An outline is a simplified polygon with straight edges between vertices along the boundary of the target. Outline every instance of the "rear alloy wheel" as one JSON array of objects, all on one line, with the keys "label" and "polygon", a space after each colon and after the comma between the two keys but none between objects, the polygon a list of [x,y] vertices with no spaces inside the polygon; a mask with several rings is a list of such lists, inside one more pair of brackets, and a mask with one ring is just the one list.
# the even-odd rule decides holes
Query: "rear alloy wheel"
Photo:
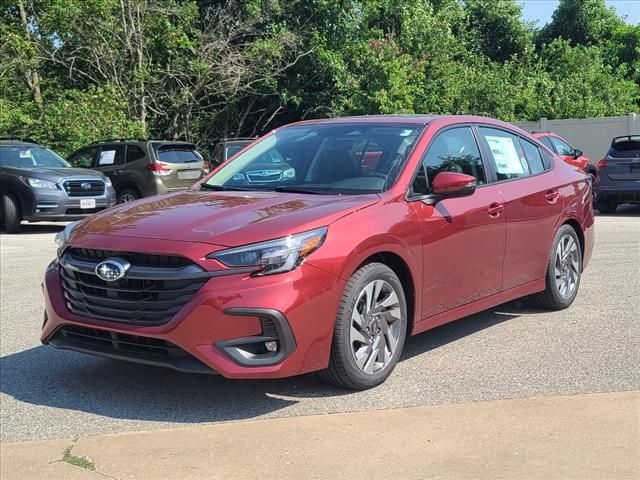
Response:
[{"label": "rear alloy wheel", "polygon": [[550,309],[559,310],[569,307],[575,299],[580,284],[582,268],[582,255],[580,242],[574,229],[569,225],[563,225],[556,235],[548,264],[545,290],[534,297],[542,306]]},{"label": "rear alloy wheel", "polygon": [[134,201],[142,197],[136,190],[132,189],[124,189],[118,193],[118,197],[117,202],[118,204],[127,203]]},{"label": "rear alloy wheel", "polygon": [[11,234],[20,232],[21,227],[21,218],[16,200],[12,197],[8,195],[2,195],[2,219],[6,232]]},{"label": "rear alloy wheel", "polygon": [[597,209],[602,213],[607,214],[611,214],[615,212],[617,208],[618,204],[614,201],[603,199],[602,199],[597,202]]},{"label": "rear alloy wheel", "polygon": [[338,386],[359,390],[370,388],[381,384],[393,370],[401,354],[406,335],[407,317],[406,301],[402,286],[394,271],[382,263],[371,263],[358,270],[348,282],[341,300],[335,326],[330,362],[328,368],[320,373],[323,379]]}]

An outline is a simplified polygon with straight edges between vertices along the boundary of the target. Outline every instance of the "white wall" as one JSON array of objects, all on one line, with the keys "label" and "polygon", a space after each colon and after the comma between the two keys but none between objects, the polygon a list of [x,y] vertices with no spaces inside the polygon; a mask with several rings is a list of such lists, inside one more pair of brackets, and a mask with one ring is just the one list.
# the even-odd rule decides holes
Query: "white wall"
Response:
[{"label": "white wall", "polygon": [[534,130],[550,131],[565,137],[574,147],[582,150],[596,162],[604,156],[608,149],[614,136],[640,134],[640,119],[634,112],[624,116],[577,119],[567,119],[549,120],[543,117],[537,122],[515,122],[514,124],[530,132]]}]

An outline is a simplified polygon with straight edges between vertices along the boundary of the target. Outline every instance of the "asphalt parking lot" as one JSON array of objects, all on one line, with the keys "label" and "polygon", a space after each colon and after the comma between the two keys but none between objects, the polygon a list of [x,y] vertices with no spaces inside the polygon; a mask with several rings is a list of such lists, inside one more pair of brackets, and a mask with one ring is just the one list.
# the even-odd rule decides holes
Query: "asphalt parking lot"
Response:
[{"label": "asphalt parking lot", "polygon": [[43,271],[56,252],[52,237],[61,227],[48,225],[27,225],[23,234],[0,236],[0,381],[1,441],[8,442],[162,428],[208,422],[238,421],[257,418],[303,415],[551,395],[639,390],[640,384],[640,207],[627,207],[610,216],[597,216],[596,246],[591,264],[585,273],[578,298],[570,309],[560,312],[540,311],[520,302],[512,302],[408,339],[403,358],[392,376],[382,387],[354,394],[326,386],[313,375],[275,381],[229,381],[219,377],[182,374],[168,370],[123,363],[45,347],[38,343],[43,307],[40,283]]}]

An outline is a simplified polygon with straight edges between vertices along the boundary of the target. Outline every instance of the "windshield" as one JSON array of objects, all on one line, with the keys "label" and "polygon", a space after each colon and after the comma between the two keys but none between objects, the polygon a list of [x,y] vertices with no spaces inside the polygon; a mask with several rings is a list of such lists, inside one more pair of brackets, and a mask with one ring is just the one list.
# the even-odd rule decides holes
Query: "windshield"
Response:
[{"label": "windshield", "polygon": [[69,167],[72,166],[56,153],[46,148],[35,145],[12,145],[10,146],[4,145],[0,147],[0,165],[7,167],[27,168],[48,167],[52,168]]},{"label": "windshield", "polygon": [[303,125],[284,128],[254,145],[212,176],[202,187],[220,190],[292,190],[306,193],[329,194],[354,194],[375,193],[383,191],[392,186],[422,130],[422,125],[355,124]]}]

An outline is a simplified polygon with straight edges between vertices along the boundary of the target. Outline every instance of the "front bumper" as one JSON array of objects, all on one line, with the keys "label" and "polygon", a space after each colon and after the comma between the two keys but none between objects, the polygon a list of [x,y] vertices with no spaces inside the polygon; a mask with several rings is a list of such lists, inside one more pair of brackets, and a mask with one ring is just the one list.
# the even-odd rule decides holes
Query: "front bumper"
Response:
[{"label": "front bumper", "polygon": [[[246,273],[211,278],[170,321],[163,325],[145,326],[89,319],[72,313],[67,306],[57,264],[53,262],[47,269],[44,282],[46,316],[41,339],[43,343],[58,347],[147,364],[167,366],[182,371],[218,373],[228,378],[275,378],[286,377],[326,368],[328,361],[337,306],[343,287],[342,279],[306,263],[289,273],[260,277],[250,277]],[[94,345],[79,344],[73,334],[63,337],[60,332],[82,328],[90,330],[89,337],[104,337],[104,340],[91,340]],[[158,253],[159,248],[167,252],[183,251],[185,244],[180,242],[159,241],[153,243],[154,252]],[[144,353],[139,344],[150,345],[160,341],[164,359]],[[206,251],[196,252],[201,248],[211,250],[211,246],[199,246],[192,252],[201,264],[213,261],[204,259]],[[278,352],[263,351],[264,342],[274,340],[278,342]],[[177,364],[175,355],[167,360],[166,350],[180,357]],[[109,250],[119,250],[112,240]],[[124,344],[129,351],[113,348]],[[120,237],[115,244],[127,240]],[[186,352],[188,359],[182,355],[180,351]],[[129,249],[120,251],[132,250],[129,238]]]},{"label": "front bumper", "polygon": [[[58,190],[44,190],[32,189],[33,197],[28,199],[28,204],[23,206],[24,213],[23,217],[25,220],[34,222],[41,221],[70,221],[77,220],[115,205],[116,200],[115,195],[115,191],[111,188],[105,188],[105,192],[103,195],[94,197],[70,197],[64,191]],[[91,209],[85,209],[81,208],[81,199],[95,199],[95,208]]]}]

